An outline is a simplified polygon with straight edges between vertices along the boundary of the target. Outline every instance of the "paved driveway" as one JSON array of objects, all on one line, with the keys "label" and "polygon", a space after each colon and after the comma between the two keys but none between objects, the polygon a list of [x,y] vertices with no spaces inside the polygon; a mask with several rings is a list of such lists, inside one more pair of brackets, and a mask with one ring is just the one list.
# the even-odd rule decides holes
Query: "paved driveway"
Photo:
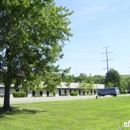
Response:
[{"label": "paved driveway", "polygon": [[[29,103],[34,102],[43,102],[52,101],[56,101],[71,100],[75,100],[86,99],[90,99],[95,98],[96,100],[96,96],[58,96],[56,97],[32,97],[18,98],[10,98],[10,102],[11,104],[20,103],[27,103],[31,102]],[[0,104],[4,104],[3,103],[4,98],[0,98]]]},{"label": "paved driveway", "polygon": [[[56,101],[71,100],[75,100],[88,99],[86,100],[90,99],[94,99],[97,100],[95,95],[93,96],[64,96],[50,97],[32,97],[18,98],[12,98],[11,96],[10,101],[11,104],[22,103],[26,103],[37,102],[41,102]],[[0,104],[4,104],[3,103],[4,98],[0,98]],[[107,96],[103,97],[99,97],[99,99],[102,98],[111,97],[113,96]],[[130,94],[126,94],[128,95],[117,95],[120,96],[130,96]]]}]

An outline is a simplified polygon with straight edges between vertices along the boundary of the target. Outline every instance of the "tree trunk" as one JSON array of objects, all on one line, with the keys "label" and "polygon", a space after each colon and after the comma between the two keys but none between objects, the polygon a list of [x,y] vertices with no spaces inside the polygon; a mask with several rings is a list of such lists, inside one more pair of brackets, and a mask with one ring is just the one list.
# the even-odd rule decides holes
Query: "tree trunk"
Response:
[{"label": "tree trunk", "polygon": [[10,86],[5,86],[4,99],[3,110],[6,111],[10,110]]}]

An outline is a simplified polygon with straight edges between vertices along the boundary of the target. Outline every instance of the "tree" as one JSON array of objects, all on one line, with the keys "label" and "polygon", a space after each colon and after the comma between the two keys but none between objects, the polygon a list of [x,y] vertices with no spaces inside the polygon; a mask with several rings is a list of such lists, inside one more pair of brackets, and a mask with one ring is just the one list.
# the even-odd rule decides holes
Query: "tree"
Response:
[{"label": "tree", "polygon": [[95,78],[95,82],[99,84],[105,84],[105,76],[97,75],[95,75],[94,78]]},{"label": "tree", "polygon": [[88,76],[87,79],[87,83],[91,83],[89,84],[93,83],[94,84],[96,79],[94,77],[90,76]]},{"label": "tree", "polygon": [[120,90],[122,92],[127,92],[125,91],[130,92],[130,76],[123,76],[125,77],[121,77]]},{"label": "tree", "polygon": [[39,90],[43,90],[43,86],[44,88],[43,83],[43,76],[35,75],[37,76],[32,79],[34,80],[26,80],[26,79],[23,81],[22,81],[20,86],[17,87],[19,87],[25,92],[27,93],[29,89],[30,90],[34,90],[32,91]]},{"label": "tree", "polygon": [[73,83],[74,81],[74,76],[72,75],[68,75],[68,73],[69,73],[71,68],[67,68],[69,69],[66,69],[63,71],[61,77],[62,75],[62,82],[65,82],[66,86],[69,87],[72,81]]},{"label": "tree", "polygon": [[129,92],[127,93],[130,93],[130,77],[127,77],[126,80],[127,85],[127,89],[125,89]]},{"label": "tree", "polygon": [[83,89],[85,92],[89,93],[90,91],[94,89],[94,84],[93,80],[89,81],[89,83],[86,82],[86,80],[83,80],[82,83],[79,84],[79,87]]},{"label": "tree", "polygon": [[76,82],[77,82],[81,83],[82,81],[87,80],[87,75],[83,73],[79,73],[81,74],[77,77],[76,78]]},{"label": "tree", "polygon": [[114,83],[112,82],[108,82],[107,85],[109,87],[113,87],[114,85]]},{"label": "tree", "polygon": [[19,85],[26,79],[26,81],[31,81],[38,75],[45,75],[47,70],[49,72],[54,65],[58,59],[62,58],[63,56],[62,50],[64,45],[64,41],[67,41],[72,34],[70,32],[70,28],[67,27],[70,23],[68,16],[74,12],[69,12],[68,8],[62,7],[56,7],[53,0],[1,0],[0,3],[0,72],[1,82],[4,84],[5,88],[3,108],[5,111],[10,109],[10,87],[13,82],[15,87]]},{"label": "tree", "polygon": [[43,86],[45,86],[45,89],[48,91],[52,92],[55,97],[56,91],[57,86],[61,83],[62,79],[61,74],[57,74],[53,72],[47,72],[45,78],[44,79]]},{"label": "tree", "polygon": [[110,87],[119,87],[120,85],[120,79],[121,79],[119,74],[116,70],[112,69],[110,69],[106,74],[105,83],[108,88],[109,86],[107,85],[111,84],[112,86]]}]

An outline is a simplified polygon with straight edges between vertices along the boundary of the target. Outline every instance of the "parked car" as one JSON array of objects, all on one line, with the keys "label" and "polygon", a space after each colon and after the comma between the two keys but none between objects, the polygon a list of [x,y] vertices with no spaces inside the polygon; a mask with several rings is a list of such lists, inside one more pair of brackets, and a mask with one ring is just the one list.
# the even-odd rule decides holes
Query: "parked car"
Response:
[{"label": "parked car", "polygon": [[98,96],[103,96],[107,95],[116,96],[119,94],[120,94],[119,88],[117,87],[113,87],[109,88],[105,88],[101,90],[98,92]]}]

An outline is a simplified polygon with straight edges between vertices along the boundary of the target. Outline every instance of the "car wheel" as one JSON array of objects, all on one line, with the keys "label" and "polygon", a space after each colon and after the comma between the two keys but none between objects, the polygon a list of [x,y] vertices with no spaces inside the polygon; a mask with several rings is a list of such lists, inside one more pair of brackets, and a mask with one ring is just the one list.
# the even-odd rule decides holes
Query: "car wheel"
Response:
[{"label": "car wheel", "polygon": [[114,96],[111,92],[110,96]]}]

